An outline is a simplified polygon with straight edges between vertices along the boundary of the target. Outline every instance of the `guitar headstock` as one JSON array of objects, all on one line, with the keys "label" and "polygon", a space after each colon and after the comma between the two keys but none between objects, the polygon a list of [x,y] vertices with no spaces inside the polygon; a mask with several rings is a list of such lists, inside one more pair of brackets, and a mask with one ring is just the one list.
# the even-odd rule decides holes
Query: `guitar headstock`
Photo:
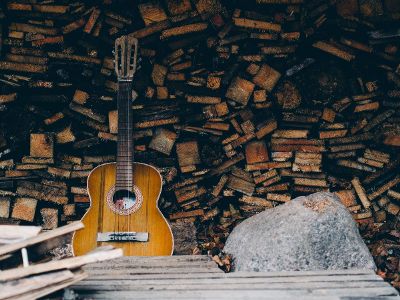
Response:
[{"label": "guitar headstock", "polygon": [[114,52],[115,60],[115,71],[119,80],[133,80],[134,75],[136,71],[137,65],[138,39],[126,35],[120,37],[115,40],[115,48]]}]

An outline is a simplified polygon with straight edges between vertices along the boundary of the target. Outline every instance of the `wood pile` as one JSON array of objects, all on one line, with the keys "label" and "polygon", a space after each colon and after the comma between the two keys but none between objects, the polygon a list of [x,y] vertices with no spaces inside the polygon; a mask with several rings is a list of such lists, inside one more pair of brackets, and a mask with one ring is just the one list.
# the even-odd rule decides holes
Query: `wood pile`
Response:
[{"label": "wood pile", "polygon": [[[127,33],[140,40],[140,68],[134,81],[135,159],[159,167],[165,182],[160,206],[171,222],[195,222],[198,232],[199,251],[221,248],[230,231],[238,221],[302,195],[320,191],[334,191],[362,226],[389,227],[396,232],[400,205],[399,147],[400,143],[399,109],[400,104],[399,33],[393,29],[399,17],[399,7],[392,0],[378,1],[268,0],[246,1],[195,0],[142,1],[135,5],[128,1],[58,1],[49,3],[37,1],[6,1],[1,14],[3,29],[0,68],[0,216],[2,222],[33,223],[51,229],[81,217],[88,205],[85,179],[92,168],[99,164],[115,160],[117,123],[115,95],[117,84],[113,69],[112,51],[115,38]],[[397,238],[392,244],[399,247]]]},{"label": "wood pile", "polygon": [[[0,241],[0,267],[2,271],[0,273],[0,299],[37,299],[69,286],[87,277],[89,275],[80,268],[87,264],[115,258],[122,256],[122,249],[98,249],[84,256],[64,258],[59,255],[59,259],[49,260],[49,252],[60,249],[70,233],[83,227],[82,222],[74,222],[70,224],[51,231],[41,232],[42,228],[34,226],[0,225],[0,231],[3,233]],[[66,252],[63,256],[67,256]]]}]

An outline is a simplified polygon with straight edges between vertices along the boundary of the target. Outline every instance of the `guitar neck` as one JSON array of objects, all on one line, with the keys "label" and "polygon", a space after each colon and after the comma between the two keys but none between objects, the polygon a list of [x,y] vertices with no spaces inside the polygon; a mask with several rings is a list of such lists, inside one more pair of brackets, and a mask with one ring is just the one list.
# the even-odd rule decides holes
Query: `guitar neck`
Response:
[{"label": "guitar neck", "polygon": [[131,106],[131,98],[132,93],[131,91],[132,81],[119,81],[117,101],[118,117],[118,128],[117,151],[117,163],[116,186],[116,190],[126,189],[131,190],[133,184],[132,181],[132,166],[134,158],[133,131],[133,112]]}]

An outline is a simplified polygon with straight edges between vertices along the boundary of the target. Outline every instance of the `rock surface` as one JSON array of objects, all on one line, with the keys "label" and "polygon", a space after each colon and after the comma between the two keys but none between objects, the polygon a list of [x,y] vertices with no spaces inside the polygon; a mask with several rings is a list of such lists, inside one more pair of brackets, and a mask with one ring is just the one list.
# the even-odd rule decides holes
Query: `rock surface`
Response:
[{"label": "rock surface", "polygon": [[316,193],[306,197],[302,196],[284,204],[260,213],[244,221],[234,228],[227,241],[223,252],[233,255],[235,271],[284,271],[338,269],[359,268],[376,269],[373,259],[367,247],[359,234],[356,224],[348,210],[342,205],[336,195],[329,193]]}]

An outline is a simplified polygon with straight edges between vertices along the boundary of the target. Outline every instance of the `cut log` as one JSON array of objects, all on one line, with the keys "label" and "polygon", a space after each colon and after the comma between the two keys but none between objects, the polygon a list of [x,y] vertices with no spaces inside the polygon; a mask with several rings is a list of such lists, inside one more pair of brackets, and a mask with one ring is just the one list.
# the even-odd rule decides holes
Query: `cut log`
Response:
[{"label": "cut log", "polygon": [[271,92],[280,78],[281,74],[277,71],[268,65],[264,64],[265,65],[262,65],[257,73],[253,78],[253,82],[258,86]]},{"label": "cut log", "polygon": [[32,157],[47,158],[52,158],[53,156],[53,148],[54,140],[52,135],[48,134],[31,134],[30,145],[30,154]]},{"label": "cut log", "polygon": [[246,106],[254,89],[254,84],[251,82],[246,80],[239,77],[236,77],[232,82],[228,89],[226,94],[225,96],[230,99],[240,104]]},{"label": "cut log", "polygon": [[17,198],[16,200],[13,208],[11,217],[16,219],[25,220],[23,221],[33,222],[35,215],[37,203],[38,202],[36,199],[30,198]]}]

